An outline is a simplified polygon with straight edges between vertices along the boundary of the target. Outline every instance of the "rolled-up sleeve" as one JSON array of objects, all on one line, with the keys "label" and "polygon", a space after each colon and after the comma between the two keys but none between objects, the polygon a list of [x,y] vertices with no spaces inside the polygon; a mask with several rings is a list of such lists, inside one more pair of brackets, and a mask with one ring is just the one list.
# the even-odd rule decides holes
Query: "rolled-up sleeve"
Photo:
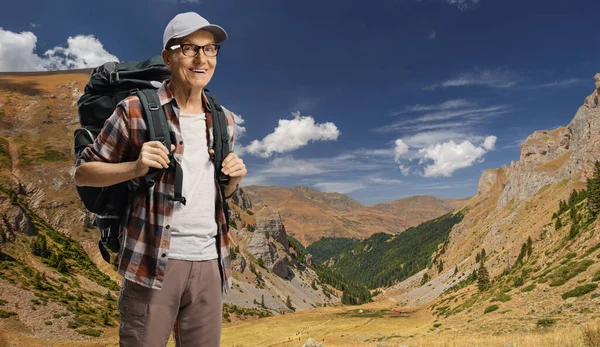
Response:
[{"label": "rolled-up sleeve", "polygon": [[127,107],[126,103],[120,102],[113,113],[106,121],[100,133],[93,143],[83,150],[77,159],[75,165],[78,166],[87,162],[97,161],[111,163],[117,163],[124,160],[129,143],[129,135]]},{"label": "rolled-up sleeve", "polygon": [[226,117],[227,128],[229,137],[229,147],[231,152],[234,152],[235,146],[235,134],[236,136],[235,129],[235,122],[237,117],[239,117],[229,110],[224,107],[223,107]]}]

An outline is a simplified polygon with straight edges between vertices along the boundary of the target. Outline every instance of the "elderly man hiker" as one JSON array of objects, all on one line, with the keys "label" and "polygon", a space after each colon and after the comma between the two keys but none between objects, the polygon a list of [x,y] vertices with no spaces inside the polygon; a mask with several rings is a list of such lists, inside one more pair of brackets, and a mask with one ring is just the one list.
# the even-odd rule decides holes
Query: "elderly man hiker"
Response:
[{"label": "elderly man hiker", "polygon": [[[234,193],[247,171],[243,161],[232,152],[223,160],[222,171],[230,177],[228,185],[215,179],[215,167],[211,161],[213,116],[204,88],[210,81],[216,69],[219,43],[227,39],[226,31],[219,26],[211,24],[197,13],[190,12],[176,15],[164,30],[162,58],[171,71],[171,78],[165,81],[157,92],[169,126],[170,135],[176,140],[169,150],[159,141],[145,142],[147,125],[139,126],[145,122],[138,97],[133,95],[121,101],[104,126],[96,141],[82,152],[76,163],[75,183],[79,186],[105,187],[145,176],[151,168],[168,168],[170,151],[182,170],[184,203],[165,197],[174,195],[174,175],[163,174],[151,192],[132,207],[119,256],[118,272],[124,277],[118,303],[121,316],[119,331],[120,347],[165,347],[172,330],[178,347],[211,347],[220,345],[222,310],[222,293],[229,288],[231,280],[225,213],[222,201]],[[230,136],[230,148],[233,148],[233,114],[224,108]]]}]

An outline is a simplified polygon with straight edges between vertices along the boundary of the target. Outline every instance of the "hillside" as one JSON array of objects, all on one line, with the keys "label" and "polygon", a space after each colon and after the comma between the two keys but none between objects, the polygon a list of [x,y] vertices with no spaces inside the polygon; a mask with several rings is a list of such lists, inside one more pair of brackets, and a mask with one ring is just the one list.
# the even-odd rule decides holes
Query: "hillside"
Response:
[{"label": "hillside", "polygon": [[[76,103],[89,77],[89,71],[72,72],[0,74],[0,333],[0,344],[7,340],[18,341],[54,340],[58,337],[67,341],[105,341],[118,328],[119,314],[116,303],[120,286],[120,277],[101,257],[97,249],[98,233],[92,224],[93,216],[86,213],[76,193],[72,177],[74,160],[72,147],[73,131],[79,126]],[[277,211],[267,208],[240,207],[232,201],[232,226],[231,231],[234,259],[233,290],[225,297],[224,322],[235,322],[246,319],[275,315],[337,303],[341,300],[336,289],[320,282],[316,273],[308,267],[289,245],[288,238]]]},{"label": "hillside", "polygon": [[260,206],[266,205],[277,209],[281,215],[287,231],[306,246],[324,237],[338,237],[363,239],[377,233],[386,233],[395,234],[403,231],[410,227],[440,216],[464,204],[468,200],[444,200],[429,196],[417,196],[371,206],[365,206],[343,194],[335,193],[325,193],[303,186],[291,188],[260,186],[243,187],[253,203]]},{"label": "hillside", "polygon": [[[600,158],[600,74],[596,74],[596,90],[588,96],[568,125],[553,130],[533,132],[521,146],[520,160],[504,167],[485,171],[480,179],[478,193],[466,204],[464,220],[452,228],[447,244],[442,245],[431,259],[432,265],[403,282],[386,289],[378,300],[409,305],[425,305],[440,323],[460,330],[476,324],[481,329],[531,331],[542,326],[565,326],[582,324],[596,317],[598,298],[600,233],[600,223],[590,209],[598,203],[590,204],[590,199],[599,199],[597,187],[600,182],[600,170],[594,169],[594,162]],[[519,317],[519,325],[498,323],[508,317]],[[588,183],[592,185],[592,190],[587,191]]]}]

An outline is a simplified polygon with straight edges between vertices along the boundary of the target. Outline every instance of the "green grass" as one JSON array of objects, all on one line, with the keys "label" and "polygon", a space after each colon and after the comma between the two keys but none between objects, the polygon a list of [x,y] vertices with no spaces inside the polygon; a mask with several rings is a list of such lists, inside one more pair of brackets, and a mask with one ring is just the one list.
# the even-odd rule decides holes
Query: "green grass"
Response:
[{"label": "green grass", "polygon": [[95,337],[99,337],[102,333],[102,331],[95,329],[88,328],[86,329],[75,330],[80,334]]},{"label": "green grass", "polygon": [[551,280],[550,286],[561,286],[574,277],[585,270],[595,262],[589,259],[587,259],[580,262],[572,262],[559,268],[550,275]]},{"label": "green grass", "polygon": [[523,292],[531,292],[534,288],[535,290],[536,284],[532,284],[528,286],[523,288],[522,291]]},{"label": "green grass", "polygon": [[567,259],[571,259],[577,256],[577,253],[575,252],[571,252],[567,254],[566,254],[565,258]]},{"label": "green grass", "polygon": [[572,297],[578,297],[586,294],[598,288],[598,284],[594,283],[590,283],[585,285],[577,287],[574,289],[570,291],[568,291],[562,294],[562,298],[565,299]]},{"label": "green grass", "polygon": [[511,296],[504,293],[503,293],[492,299],[492,302],[498,301],[503,302],[507,302],[511,300]]},{"label": "green grass", "polygon": [[497,305],[490,305],[492,306],[488,306],[484,311],[484,315],[485,314],[495,311],[499,309],[499,306]]}]

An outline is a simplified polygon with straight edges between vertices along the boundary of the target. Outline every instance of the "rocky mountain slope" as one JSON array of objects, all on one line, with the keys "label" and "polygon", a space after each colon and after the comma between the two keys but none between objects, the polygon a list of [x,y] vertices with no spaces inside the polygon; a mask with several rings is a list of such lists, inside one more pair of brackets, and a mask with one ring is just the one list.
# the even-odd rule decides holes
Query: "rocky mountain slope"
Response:
[{"label": "rocky mountain slope", "polygon": [[[72,147],[73,132],[78,126],[76,103],[89,77],[88,71],[51,73],[0,74],[0,332],[12,336],[0,336],[0,341],[20,337],[51,339],[58,337],[69,340],[100,340],[118,326],[118,310],[115,302],[119,292],[120,278],[113,268],[102,260],[97,248],[98,234],[92,225],[93,217],[85,211],[77,196],[72,178],[74,161]],[[253,208],[247,196],[241,190],[232,203],[232,243],[236,253],[233,291],[225,298],[224,321],[235,321],[247,318],[280,314],[339,302],[337,291],[319,282],[316,274],[305,265],[305,259],[299,259],[289,244],[288,237],[278,212],[268,207]]]},{"label": "rocky mountain slope", "polygon": [[586,98],[570,123],[566,126],[551,130],[536,131],[522,144],[520,160],[504,167],[485,171],[481,177],[477,194],[464,206],[465,218],[451,230],[447,244],[441,245],[432,260],[432,266],[403,282],[386,289],[380,300],[409,305],[426,305],[443,325],[449,324],[458,329],[475,325],[482,330],[489,328],[495,331],[508,328],[509,324],[498,324],[509,317],[521,317],[518,329],[530,331],[541,326],[580,324],[593,318],[599,302],[600,293],[598,289],[599,274],[600,222],[590,214],[585,190],[588,179],[598,180],[594,173],[594,164],[600,157],[600,73],[595,78],[596,90]]},{"label": "rocky mountain slope", "polygon": [[410,227],[440,216],[463,205],[469,199],[447,200],[440,199],[430,196],[416,196],[370,206],[365,206],[343,194],[335,193],[325,193],[303,186],[291,188],[279,187],[251,186],[244,188],[247,194],[255,205],[272,207],[279,211],[287,231],[306,246],[324,237],[342,237],[362,239],[379,232],[396,234]]}]

